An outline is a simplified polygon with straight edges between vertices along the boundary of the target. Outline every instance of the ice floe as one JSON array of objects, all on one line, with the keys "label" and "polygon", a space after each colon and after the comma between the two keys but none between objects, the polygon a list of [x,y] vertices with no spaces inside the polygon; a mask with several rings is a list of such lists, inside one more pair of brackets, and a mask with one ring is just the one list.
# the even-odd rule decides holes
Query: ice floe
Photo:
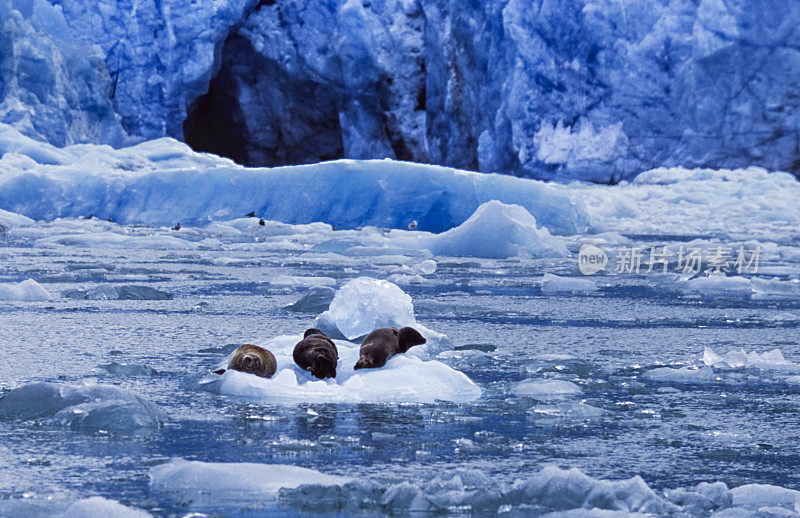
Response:
[{"label": "ice floe", "polygon": [[38,283],[30,278],[17,284],[0,284],[0,301],[35,302],[47,301],[51,299],[50,293]]},{"label": "ice floe", "polygon": [[393,356],[383,368],[355,370],[353,368],[359,357],[359,346],[342,340],[335,340],[339,355],[336,378],[332,380],[318,380],[296,365],[292,357],[294,346],[302,339],[302,335],[290,336],[283,335],[261,344],[275,355],[277,362],[277,372],[272,378],[267,379],[229,369],[222,375],[210,374],[200,380],[201,388],[219,394],[243,397],[279,404],[294,404],[305,402],[359,403],[363,402],[386,403],[421,403],[439,401],[468,402],[480,397],[481,389],[464,374],[436,360],[423,360],[409,353]]},{"label": "ice floe", "polygon": [[512,391],[515,395],[529,397],[536,399],[555,399],[578,395],[583,392],[577,384],[568,381],[553,379],[529,379],[513,385]]},{"label": "ice floe", "polygon": [[285,307],[285,309],[295,312],[302,313],[320,313],[328,310],[337,292],[333,287],[316,285],[311,287],[294,303]]},{"label": "ice floe", "polygon": [[108,285],[103,285],[88,289],[70,289],[61,293],[62,298],[81,300],[170,300],[173,298],[172,294],[157,289],[149,286],[139,285],[124,285],[120,286]]},{"label": "ice floe", "polygon": [[541,283],[542,292],[546,294],[558,294],[589,293],[599,290],[595,282],[587,279],[558,276],[554,274],[548,273],[543,276]]},{"label": "ice floe", "polygon": [[223,463],[191,461],[175,457],[167,463],[152,467],[149,472],[151,489],[162,492],[186,492],[209,493],[229,499],[248,496],[259,498],[276,497],[281,488],[293,488],[307,484],[313,484],[327,486],[345,484],[352,479],[345,477],[325,474],[315,470],[296,466],[279,464],[237,463]]},{"label": "ice floe", "polygon": [[716,352],[710,347],[706,347],[703,353],[702,360],[705,365],[720,369],[729,369],[750,368],[758,370],[763,370],[774,371],[792,374],[800,374],[800,364],[786,360],[781,350],[777,349],[761,353],[754,351],[748,352],[743,349],[739,349],[731,350],[726,353],[720,354]]},{"label": "ice floe", "polygon": [[159,427],[168,420],[166,414],[155,406],[125,389],[111,385],[97,384],[74,385],[51,383],[31,383],[12,390],[0,398],[0,420],[22,420],[43,419],[51,423],[77,430],[92,431],[130,432],[142,429]]}]

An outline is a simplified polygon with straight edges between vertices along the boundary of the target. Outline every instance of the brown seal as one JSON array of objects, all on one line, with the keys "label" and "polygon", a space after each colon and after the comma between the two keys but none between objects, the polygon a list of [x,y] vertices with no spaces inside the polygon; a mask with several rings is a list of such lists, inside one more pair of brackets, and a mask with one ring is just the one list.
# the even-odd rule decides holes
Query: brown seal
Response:
[{"label": "brown seal", "polygon": [[426,343],[426,339],[414,328],[406,327],[399,329],[391,327],[377,329],[370,333],[364,340],[360,348],[360,357],[353,369],[370,368],[381,368],[394,355],[407,352],[410,347]]},{"label": "brown seal", "polygon": [[311,372],[312,375],[320,379],[336,377],[336,368],[338,361],[338,351],[334,343],[320,330],[311,328],[306,331],[303,339],[295,347],[293,353],[293,358],[296,364],[303,369]]},{"label": "brown seal", "polygon": [[[244,344],[233,352],[230,357],[227,369],[236,370],[242,372],[254,374],[260,377],[269,378],[273,376],[277,369],[277,364],[275,356],[268,350],[258,346],[249,344]],[[218,374],[223,374],[226,369],[221,369],[214,372]]]}]

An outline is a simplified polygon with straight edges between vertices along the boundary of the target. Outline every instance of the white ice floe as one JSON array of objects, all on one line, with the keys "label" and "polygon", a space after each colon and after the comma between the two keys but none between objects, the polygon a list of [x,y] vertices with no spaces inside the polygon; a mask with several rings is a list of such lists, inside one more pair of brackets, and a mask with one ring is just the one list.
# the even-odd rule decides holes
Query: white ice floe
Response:
[{"label": "white ice floe", "polygon": [[377,403],[421,403],[441,400],[457,402],[468,402],[480,397],[481,389],[464,374],[436,360],[425,361],[409,353],[393,356],[383,368],[353,370],[359,356],[359,346],[345,341],[335,340],[339,355],[336,379],[318,380],[308,372],[302,370],[293,362],[292,353],[295,345],[302,339],[302,335],[290,336],[283,335],[260,345],[273,352],[277,361],[277,372],[272,378],[267,379],[229,369],[223,375],[209,374],[199,382],[203,389],[225,395],[245,397],[281,404],[295,404],[301,402],[325,402],[348,403],[372,402]]},{"label": "white ice floe", "polygon": [[100,431],[129,432],[147,428],[157,428],[169,419],[166,414],[155,406],[125,389],[116,386],[101,384],[74,385],[51,383],[30,383],[10,391],[0,399],[0,420],[21,420],[44,419],[51,423],[82,431]]},{"label": "white ice floe", "polygon": [[0,301],[31,302],[38,302],[47,301],[51,299],[50,293],[38,283],[30,278],[17,284],[0,284]]},{"label": "white ice floe", "polygon": [[642,374],[642,378],[653,381],[681,384],[697,384],[712,383],[717,381],[717,376],[711,367],[706,367],[700,368],[686,367],[678,368],[664,367],[649,370]]},{"label": "white ice floe", "polygon": [[583,392],[577,384],[568,381],[552,379],[529,379],[518,383],[513,386],[512,391],[515,395],[535,398],[544,400],[549,399],[557,399],[566,397],[579,395]]},{"label": "white ice floe", "polygon": [[749,297],[751,293],[751,284],[749,279],[739,276],[727,276],[723,274],[697,277],[681,282],[680,287],[684,292],[699,295],[703,297],[721,296],[736,297]]},{"label": "white ice floe", "polygon": [[139,509],[128,507],[116,501],[100,497],[92,497],[79,500],[71,504],[63,514],[57,515],[57,518],[106,518],[110,517],[119,518],[149,518],[151,514]]},{"label": "white ice floe", "polygon": [[234,499],[238,496],[249,496],[253,498],[263,498],[276,497],[281,488],[291,489],[306,484],[313,484],[325,486],[341,485],[349,482],[351,478],[325,474],[316,470],[283,464],[223,463],[189,461],[179,458],[174,458],[168,462],[151,468],[149,473],[151,489],[162,492],[194,492],[217,495],[227,499]]},{"label": "white ice floe", "polygon": [[541,283],[542,292],[546,294],[560,294],[583,293],[590,293],[598,290],[596,283],[592,280],[569,277],[558,276],[553,274],[548,273],[543,276]]},{"label": "white ice floe", "polygon": [[760,370],[776,371],[784,373],[795,374],[800,374],[800,364],[794,363],[785,359],[782,352],[778,349],[774,349],[770,351],[759,353],[755,351],[748,352],[743,349],[739,349],[731,350],[723,354],[716,353],[711,347],[705,347],[702,360],[705,365],[720,369],[729,369],[750,368]]}]

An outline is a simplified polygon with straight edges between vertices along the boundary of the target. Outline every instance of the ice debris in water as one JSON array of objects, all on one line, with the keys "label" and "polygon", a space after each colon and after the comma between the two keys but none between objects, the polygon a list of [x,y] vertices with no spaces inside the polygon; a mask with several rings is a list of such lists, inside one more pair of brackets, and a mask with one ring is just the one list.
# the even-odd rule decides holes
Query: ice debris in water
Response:
[{"label": "ice debris in water", "polygon": [[514,385],[512,391],[515,395],[520,396],[529,397],[542,400],[551,399],[555,399],[578,395],[582,393],[580,387],[574,383],[565,380],[547,379],[528,379]]},{"label": "ice debris in water", "polygon": [[31,302],[40,302],[50,300],[51,296],[49,292],[37,282],[32,279],[27,280],[14,284],[0,284],[0,301]]},{"label": "ice debris in water", "polygon": [[697,294],[706,298],[716,296],[739,297],[749,297],[751,292],[751,285],[749,279],[739,276],[727,276],[723,274],[715,274],[693,278],[683,282],[681,286],[682,290],[687,293]]},{"label": "ice debris in water", "polygon": [[216,393],[256,399],[277,404],[295,404],[304,402],[381,403],[422,403],[439,401],[468,402],[480,397],[481,389],[464,374],[441,362],[433,360],[425,361],[408,353],[393,356],[383,368],[353,370],[359,356],[359,346],[345,341],[335,341],[339,354],[336,379],[332,380],[319,380],[299,368],[293,361],[292,351],[302,335],[277,337],[261,345],[274,353],[277,363],[277,372],[272,378],[267,379],[229,369],[222,375],[210,374],[200,381],[200,388]]},{"label": "ice debris in water", "polygon": [[542,293],[553,294],[587,293],[599,290],[597,286],[592,280],[559,276],[548,273],[543,276],[541,283]]},{"label": "ice debris in water", "polygon": [[336,290],[328,286],[321,286],[317,285],[310,288],[303,294],[301,298],[294,303],[284,308],[294,312],[305,313],[319,313],[328,310],[336,294]]},{"label": "ice debris in water", "polygon": [[119,286],[104,285],[86,290],[80,289],[72,289],[62,292],[62,298],[80,300],[171,300],[174,295],[148,286],[136,285],[127,285]]},{"label": "ice debris in water", "polygon": [[229,498],[244,497],[255,495],[259,497],[276,496],[281,488],[294,488],[304,484],[329,485],[341,485],[349,482],[351,478],[325,474],[312,469],[282,464],[234,463],[222,463],[191,461],[175,458],[168,462],[151,468],[149,473],[150,479],[150,487],[160,492],[198,492],[211,493]]},{"label": "ice debris in water", "polygon": [[647,380],[672,383],[681,384],[688,384],[711,383],[717,381],[717,376],[711,367],[695,368],[687,366],[679,368],[661,367],[649,370],[642,374],[642,378]]},{"label": "ice debris in water", "polygon": [[139,364],[129,364],[114,362],[107,364],[99,365],[95,370],[100,372],[102,375],[125,376],[154,376],[158,374],[156,370],[148,366]]},{"label": "ice debris in water", "polygon": [[31,383],[12,390],[0,398],[0,420],[19,420],[46,419],[52,423],[77,430],[126,432],[144,428],[157,428],[169,419],[165,413],[150,403],[126,390],[116,386],[100,384],[74,385],[51,383]]},{"label": "ice debris in water", "polygon": [[128,507],[116,501],[100,497],[91,497],[76,501],[70,505],[64,513],[57,515],[57,518],[106,518],[110,517],[119,518],[147,518],[153,516],[142,510]]},{"label": "ice debris in water", "polygon": [[762,353],[754,352],[747,352],[743,349],[735,349],[723,354],[719,354],[709,347],[705,347],[702,359],[704,364],[716,368],[725,369],[752,368],[762,370],[780,371],[780,372],[796,374],[800,373],[800,365],[787,360],[779,349],[774,349],[770,351]]}]

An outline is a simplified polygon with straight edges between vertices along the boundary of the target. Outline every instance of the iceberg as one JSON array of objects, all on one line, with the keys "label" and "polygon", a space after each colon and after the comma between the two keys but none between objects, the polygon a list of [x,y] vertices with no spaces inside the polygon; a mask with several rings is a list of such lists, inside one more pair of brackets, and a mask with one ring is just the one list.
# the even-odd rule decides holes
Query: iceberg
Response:
[{"label": "iceberg", "polygon": [[61,296],[68,299],[83,300],[171,300],[173,295],[149,286],[135,285],[111,286],[113,285],[103,285],[86,290],[82,289],[72,289],[64,291]]},{"label": "iceberg", "polygon": [[416,325],[412,298],[396,285],[388,281],[364,277],[359,277],[343,285],[335,294],[322,320],[334,324],[337,331],[349,340],[357,339],[380,327],[412,327]]},{"label": "iceberg", "polygon": [[433,236],[425,236],[420,239],[420,246],[438,255],[479,257],[486,258],[506,258],[523,255],[529,255],[535,257],[557,257],[566,256],[568,252],[561,239],[552,236],[546,228],[538,228],[534,217],[522,206],[505,204],[496,200],[481,204],[466,221],[457,227]]},{"label": "iceberg", "polygon": [[51,296],[49,292],[37,282],[31,279],[26,280],[15,284],[0,284],[0,301],[35,302],[41,302],[50,300]]},{"label": "iceberg", "polygon": [[17,152],[4,154],[0,162],[0,207],[34,219],[51,221],[59,217],[81,217],[90,214],[124,224],[137,223],[158,226],[201,226],[254,211],[262,219],[294,224],[324,222],[341,229],[369,226],[404,229],[415,221],[418,230],[441,232],[464,223],[482,203],[495,200],[524,207],[539,224],[555,234],[575,234],[585,231],[589,223],[586,208],[581,200],[571,200],[566,187],[498,174],[479,174],[442,167],[385,160],[342,160],[294,167],[242,168],[225,159],[191,151],[188,146],[167,138],[117,150],[108,147],[87,145],[58,148],[16,134]]},{"label": "iceberg", "polygon": [[320,313],[328,310],[337,292],[333,287],[316,285],[311,287],[294,303],[285,307],[289,311],[301,313]]},{"label": "iceberg", "polygon": [[292,357],[294,346],[302,339],[302,335],[276,337],[260,345],[275,354],[277,362],[277,373],[269,379],[228,369],[223,375],[209,374],[199,381],[201,389],[224,395],[243,397],[276,404],[296,404],[306,402],[355,403],[432,403],[439,400],[461,403],[472,401],[480,397],[482,389],[464,374],[436,360],[423,360],[409,353],[394,356],[381,369],[365,369],[357,371],[353,368],[359,358],[359,346],[345,341],[334,340],[339,353],[339,361],[336,378],[332,380],[318,380],[296,365]]}]

